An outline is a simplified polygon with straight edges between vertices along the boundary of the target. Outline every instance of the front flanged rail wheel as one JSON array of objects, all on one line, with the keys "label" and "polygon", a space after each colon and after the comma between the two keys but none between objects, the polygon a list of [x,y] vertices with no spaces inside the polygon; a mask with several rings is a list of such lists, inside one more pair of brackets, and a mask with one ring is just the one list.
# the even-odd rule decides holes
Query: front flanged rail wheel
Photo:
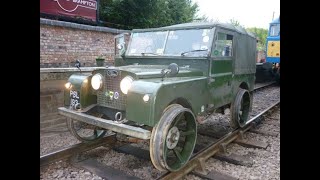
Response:
[{"label": "front flanged rail wheel", "polygon": [[191,110],[177,104],[172,104],[166,108],[159,122],[153,129],[150,141],[150,156],[153,164],[158,170],[163,171],[177,171],[183,167],[189,160],[193,152],[195,146],[197,135],[197,127],[196,120]]},{"label": "front flanged rail wheel", "polygon": [[[71,119],[72,118],[67,118],[67,126],[72,135],[76,138],[82,142],[91,142],[101,138],[106,134],[107,130],[103,129],[100,128],[83,122]],[[97,117],[101,117],[103,115],[101,115]]]},{"label": "front flanged rail wheel", "polygon": [[234,101],[231,105],[231,126],[232,128],[243,127],[245,126],[249,116],[251,100],[251,96],[248,90],[247,90],[240,88],[239,89],[236,96],[236,97]]}]

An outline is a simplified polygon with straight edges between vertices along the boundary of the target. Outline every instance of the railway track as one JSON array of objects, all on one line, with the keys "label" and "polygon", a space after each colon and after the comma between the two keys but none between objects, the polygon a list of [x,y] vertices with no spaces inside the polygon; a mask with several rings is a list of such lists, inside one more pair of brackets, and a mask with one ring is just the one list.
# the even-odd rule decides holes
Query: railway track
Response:
[{"label": "railway track", "polygon": [[106,145],[111,145],[115,143],[116,141],[115,135],[113,134],[112,134],[96,141],[87,143],[79,143],[66,148],[61,149],[47,154],[42,156],[40,156],[40,166],[42,166],[61,160],[72,157],[74,155],[83,152],[88,151],[95,148]]},{"label": "railway track", "polygon": [[216,142],[214,142],[210,145],[199,152],[193,155],[193,156],[184,168],[177,172],[169,172],[160,177],[159,179],[169,180],[176,179],[180,179],[195,169],[199,167],[197,175],[198,174],[202,175],[202,177],[209,179],[211,179],[210,176],[205,176],[209,174],[204,168],[204,165],[205,161],[221,151],[226,153],[226,146],[232,142],[238,140],[238,142],[241,142],[246,143],[243,137],[243,133],[244,133],[256,125],[253,122],[259,118],[271,109],[280,104],[280,101],[278,101],[254,117],[249,120],[251,123],[246,126],[242,128],[237,129],[230,133],[225,135]]},{"label": "railway track", "polygon": [[273,82],[260,83],[256,83],[254,87],[254,91],[264,88],[274,85],[276,82],[272,81]]},{"label": "railway track", "polygon": [[[168,172],[160,175],[157,179],[179,179],[183,177],[193,171],[196,176],[208,179],[212,179],[213,173],[209,173],[205,171],[204,166],[205,161],[209,158],[213,156],[222,157],[227,158],[223,154],[226,150],[227,145],[233,142],[245,144],[250,145],[250,142],[243,139],[243,135],[246,131],[251,130],[256,124],[254,121],[258,119],[267,112],[274,107],[280,103],[280,101],[278,101],[254,116],[254,117],[250,119],[251,123],[243,128],[235,130],[223,136],[218,138],[215,136],[215,141],[206,147],[195,148],[197,151],[192,157],[188,163],[181,171],[172,173]],[[62,149],[42,156],[40,156],[40,167],[60,160],[69,158],[73,157],[77,154],[97,148],[97,147],[106,146],[112,147],[116,140],[115,135],[110,135],[96,142],[92,143],[80,143],[67,148]],[[88,160],[83,163],[78,163],[78,166],[82,167],[93,172],[101,177],[108,179],[116,179],[120,177],[122,179],[131,179],[136,177],[126,175],[126,174],[118,170],[112,169],[106,170],[103,166],[95,165],[97,161]],[[122,153],[130,154],[136,157],[148,160],[149,158],[149,151],[137,148],[128,148],[125,150],[123,150]],[[256,91],[273,85],[273,82],[269,83],[266,83],[255,86],[254,91]],[[102,172],[99,168],[104,168]],[[118,147],[117,151],[121,151]],[[255,145],[252,142],[251,145]]]}]

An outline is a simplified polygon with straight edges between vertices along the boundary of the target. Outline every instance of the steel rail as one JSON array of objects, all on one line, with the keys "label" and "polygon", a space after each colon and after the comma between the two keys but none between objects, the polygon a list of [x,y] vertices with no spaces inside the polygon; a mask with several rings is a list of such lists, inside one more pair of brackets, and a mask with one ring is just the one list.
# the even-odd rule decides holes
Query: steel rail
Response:
[{"label": "steel rail", "polygon": [[78,153],[88,151],[95,148],[102,146],[106,144],[111,144],[115,142],[116,142],[116,138],[114,134],[102,138],[96,141],[92,142],[84,143],[80,143],[61,149],[44,155],[40,156],[40,166],[43,166],[60,160],[68,158]]},{"label": "steel rail", "polygon": [[[253,91],[257,91],[256,90],[270,86],[276,83],[277,82],[272,81],[274,82],[270,82],[257,87],[254,87]],[[259,84],[260,84],[260,83],[259,82]],[[255,85],[256,85],[256,84],[255,83]]]},{"label": "steel rail", "polygon": [[[189,162],[183,168],[176,172],[168,172],[163,175],[157,179],[169,180],[180,179],[191,172],[193,170],[199,166],[200,170],[204,171],[204,162],[211,157],[220,151],[221,151],[221,149],[237,139],[242,137],[243,133],[247,131],[254,126],[253,123],[248,123],[245,127],[241,128],[239,128],[227,134],[221,138],[216,142],[212,143],[206,148],[203,149],[194,155],[193,156]],[[273,108],[277,105],[280,104],[280,99],[279,101],[273,104],[257,115],[248,121],[252,122]]]},{"label": "steel rail", "polygon": [[[186,175],[197,167],[199,166],[203,166],[204,161],[211,157],[215,154],[220,151],[223,145],[224,147],[232,142],[238,138],[242,134],[247,131],[253,126],[252,122],[257,119],[261,116],[280,103],[280,101],[278,101],[261,112],[257,115],[250,119],[245,127],[237,129],[227,134],[219,140],[217,142],[211,143],[208,147],[203,149],[194,155],[192,157],[188,164],[179,171],[177,172],[167,172],[159,178],[164,179],[177,179],[181,178]],[[44,155],[40,156],[40,166],[42,166],[64,159],[71,157],[75,154],[91,150],[106,144],[112,144],[117,141],[114,134],[105,137],[96,141],[87,143],[79,143]],[[268,87],[276,82],[272,82],[255,88],[254,91],[261,88]]]}]

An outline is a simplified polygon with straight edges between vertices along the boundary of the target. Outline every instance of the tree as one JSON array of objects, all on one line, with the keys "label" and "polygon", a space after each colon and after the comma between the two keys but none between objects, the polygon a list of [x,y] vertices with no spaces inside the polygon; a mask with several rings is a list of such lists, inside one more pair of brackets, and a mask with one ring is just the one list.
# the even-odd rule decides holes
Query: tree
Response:
[{"label": "tree", "polygon": [[258,46],[258,50],[265,50],[266,44],[266,39],[268,34],[268,30],[266,29],[253,27],[251,28],[246,28],[246,30],[254,34],[255,34],[255,36],[259,39]]},{"label": "tree", "polygon": [[[246,31],[253,33],[256,37],[257,38],[259,39],[258,46],[258,50],[265,50],[266,44],[265,45],[267,36],[268,33],[268,30],[266,29],[254,27],[250,27],[252,28],[246,28],[245,27]],[[238,26],[244,28],[244,26],[240,24],[240,22],[239,21],[234,19],[230,19],[230,23],[234,25],[234,26]]]},{"label": "tree", "polygon": [[239,21],[234,19],[230,19],[230,23],[235,26],[242,27],[244,28],[244,26],[240,24],[240,22]]},{"label": "tree", "polygon": [[121,28],[122,29],[145,28],[151,28],[165,26],[182,23],[191,22],[194,18],[198,18],[195,15],[198,10],[198,5],[190,0],[100,0],[100,20],[106,22],[109,27]]}]

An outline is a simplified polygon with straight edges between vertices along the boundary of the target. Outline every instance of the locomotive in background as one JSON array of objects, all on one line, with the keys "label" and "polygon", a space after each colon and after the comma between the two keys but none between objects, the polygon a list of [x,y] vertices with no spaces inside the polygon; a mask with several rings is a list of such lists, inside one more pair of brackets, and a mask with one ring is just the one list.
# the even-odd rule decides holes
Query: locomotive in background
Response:
[{"label": "locomotive in background", "polygon": [[272,81],[274,80],[280,83],[280,15],[279,18],[278,18],[274,20],[270,23],[269,28],[268,35],[266,41],[266,49],[265,58],[259,58],[260,62],[257,62],[256,67],[256,82],[261,82]]}]

